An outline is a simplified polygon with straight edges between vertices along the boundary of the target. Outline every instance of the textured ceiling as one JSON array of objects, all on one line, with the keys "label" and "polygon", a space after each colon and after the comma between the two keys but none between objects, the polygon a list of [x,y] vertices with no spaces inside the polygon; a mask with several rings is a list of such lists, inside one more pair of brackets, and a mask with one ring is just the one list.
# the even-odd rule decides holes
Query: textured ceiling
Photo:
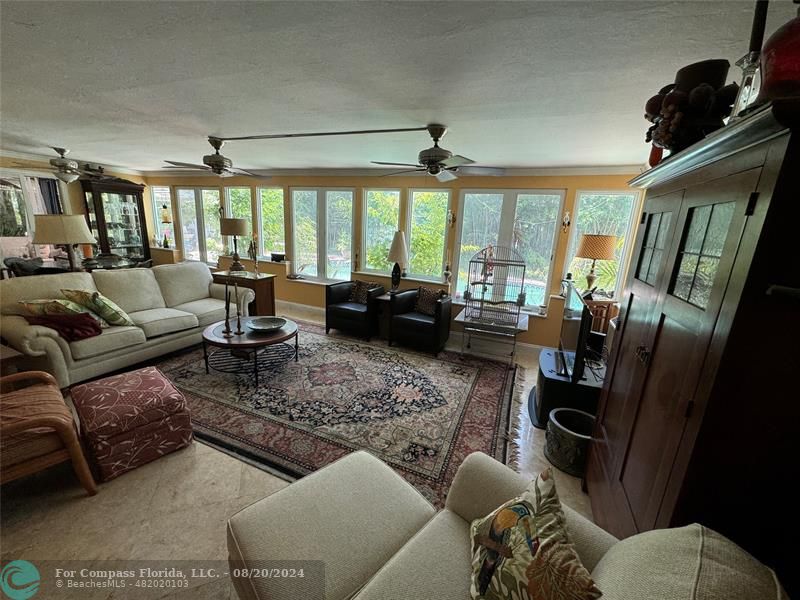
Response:
[{"label": "textured ceiling", "polygon": [[[595,166],[643,163],[646,158],[642,104],[684,64],[708,58],[726,58],[733,64],[746,50],[754,2],[594,1],[542,2],[19,2],[3,1],[0,7],[0,146],[4,149],[44,155],[51,145],[67,146],[78,159],[145,170],[161,168],[163,159],[196,162],[210,150],[204,136],[416,126],[438,121],[451,127],[442,145],[486,165],[506,167]],[[358,137],[232,142],[223,151],[243,168],[365,168],[371,160],[414,162],[418,151],[430,145],[426,132]],[[771,2],[768,34],[794,15],[794,5],[787,0]],[[738,79],[738,69],[732,66],[729,80]]]}]

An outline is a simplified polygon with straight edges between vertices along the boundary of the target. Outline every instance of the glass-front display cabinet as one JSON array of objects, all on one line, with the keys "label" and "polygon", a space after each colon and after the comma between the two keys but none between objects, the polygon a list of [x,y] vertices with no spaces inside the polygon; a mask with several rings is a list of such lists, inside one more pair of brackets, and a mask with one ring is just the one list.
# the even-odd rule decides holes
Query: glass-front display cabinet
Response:
[{"label": "glass-front display cabinet", "polygon": [[100,255],[114,255],[126,258],[132,261],[140,261],[149,260],[150,256],[147,230],[144,216],[143,191],[145,186],[121,179],[82,179],[81,183],[84,193],[87,218],[91,231],[98,241]]}]

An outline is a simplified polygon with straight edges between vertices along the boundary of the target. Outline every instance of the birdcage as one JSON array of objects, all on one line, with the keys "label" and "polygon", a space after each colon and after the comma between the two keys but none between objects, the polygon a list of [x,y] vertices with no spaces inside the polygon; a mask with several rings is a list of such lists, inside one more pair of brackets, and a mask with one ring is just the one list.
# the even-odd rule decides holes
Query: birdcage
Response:
[{"label": "birdcage", "polygon": [[490,245],[476,253],[469,262],[467,286],[464,292],[465,316],[471,323],[497,327],[516,327],[521,309],[526,303],[524,283],[526,265],[520,254],[510,248]]}]

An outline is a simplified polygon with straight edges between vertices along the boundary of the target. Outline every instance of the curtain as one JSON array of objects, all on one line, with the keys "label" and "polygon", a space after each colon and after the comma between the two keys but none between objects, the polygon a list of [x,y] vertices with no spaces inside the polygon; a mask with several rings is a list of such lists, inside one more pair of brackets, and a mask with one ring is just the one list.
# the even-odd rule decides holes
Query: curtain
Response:
[{"label": "curtain", "polygon": [[39,178],[38,181],[44,205],[48,214],[62,214],[63,211],[58,191],[58,185],[56,180],[48,178]]}]

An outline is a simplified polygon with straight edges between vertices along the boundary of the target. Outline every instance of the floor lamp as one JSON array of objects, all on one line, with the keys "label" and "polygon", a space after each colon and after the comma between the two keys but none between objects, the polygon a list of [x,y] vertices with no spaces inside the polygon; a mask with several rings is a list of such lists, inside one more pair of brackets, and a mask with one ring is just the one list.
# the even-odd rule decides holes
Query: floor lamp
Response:
[{"label": "floor lamp", "polygon": [[84,215],[34,215],[34,222],[35,230],[33,243],[43,245],[49,244],[66,246],[71,271],[82,270],[77,264],[74,246],[78,244],[97,244],[96,240],[89,229]]}]

